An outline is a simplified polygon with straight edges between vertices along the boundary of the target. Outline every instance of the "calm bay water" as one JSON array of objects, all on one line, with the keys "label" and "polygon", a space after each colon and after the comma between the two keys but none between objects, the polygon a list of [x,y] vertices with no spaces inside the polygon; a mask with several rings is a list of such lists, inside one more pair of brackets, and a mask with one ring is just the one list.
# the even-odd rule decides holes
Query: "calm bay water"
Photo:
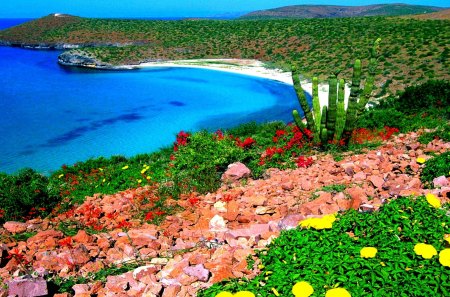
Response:
[{"label": "calm bay water", "polygon": [[[101,71],[62,67],[56,63],[59,51],[40,51],[6,47],[0,47],[0,156],[0,172],[12,173],[24,167],[31,167],[43,173],[49,173],[64,164],[69,164],[95,157],[118,155],[130,156],[150,152],[171,144],[175,139],[174,135],[181,130],[192,131],[203,129],[214,130],[220,128],[227,128],[249,121],[261,122],[275,120],[291,121],[291,109],[299,108],[293,88],[288,85],[264,79],[209,70],[182,68],[162,68],[133,71]],[[0,20],[0,29],[20,23],[24,20]]]}]

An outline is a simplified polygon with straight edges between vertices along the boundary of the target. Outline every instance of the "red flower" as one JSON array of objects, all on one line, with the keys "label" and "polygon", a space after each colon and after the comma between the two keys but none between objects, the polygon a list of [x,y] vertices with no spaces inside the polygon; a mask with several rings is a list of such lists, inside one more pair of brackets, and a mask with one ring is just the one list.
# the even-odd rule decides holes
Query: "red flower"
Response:
[{"label": "red flower", "polygon": [[199,202],[199,198],[194,196],[190,196],[192,197],[188,198],[188,202],[192,205],[193,205],[193,206],[198,204]]},{"label": "red flower", "polygon": [[59,241],[59,245],[62,246],[66,246],[70,248],[74,247],[73,246],[72,241],[72,237],[68,236],[70,237],[67,237]]},{"label": "red flower", "polygon": [[154,216],[153,218],[153,213],[152,212],[148,212],[145,217],[145,220],[148,221],[149,221],[153,220]]},{"label": "red flower", "polygon": [[216,140],[222,140],[224,139],[224,135],[222,131],[220,129],[216,131],[214,137]]},{"label": "red flower", "polygon": [[236,145],[245,149],[250,147],[256,143],[256,142],[253,138],[249,137],[242,142],[239,138],[236,138]]},{"label": "red flower", "polygon": [[277,130],[276,132],[276,136],[279,137],[287,134],[288,133],[284,130]]},{"label": "red flower", "polygon": [[312,165],[313,161],[311,157],[307,158],[303,157],[305,156],[300,156],[297,160],[297,166],[300,167],[306,168]]},{"label": "red flower", "polygon": [[117,226],[117,228],[121,228],[126,229],[132,226],[132,224],[131,223],[124,220],[123,220],[119,222]]}]

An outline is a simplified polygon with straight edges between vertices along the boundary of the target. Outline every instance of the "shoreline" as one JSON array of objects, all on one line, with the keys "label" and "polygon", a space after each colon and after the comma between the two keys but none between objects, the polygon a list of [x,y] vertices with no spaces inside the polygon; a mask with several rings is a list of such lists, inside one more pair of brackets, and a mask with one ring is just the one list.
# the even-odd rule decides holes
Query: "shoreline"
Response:
[{"label": "shoreline", "polygon": [[[267,68],[264,63],[258,60],[248,59],[193,59],[191,60],[177,60],[167,61],[147,62],[136,65],[122,65],[121,68],[125,69],[158,68],[163,67],[190,68],[209,69],[207,70],[221,71],[238,74],[262,78],[268,79],[291,85],[293,85],[291,73],[275,68]],[[320,107],[328,105],[328,84],[319,83],[319,95]],[[304,79],[305,80],[301,80],[301,85],[304,90],[312,96],[312,82]],[[347,105],[350,88],[346,84],[345,99],[345,104]]]}]

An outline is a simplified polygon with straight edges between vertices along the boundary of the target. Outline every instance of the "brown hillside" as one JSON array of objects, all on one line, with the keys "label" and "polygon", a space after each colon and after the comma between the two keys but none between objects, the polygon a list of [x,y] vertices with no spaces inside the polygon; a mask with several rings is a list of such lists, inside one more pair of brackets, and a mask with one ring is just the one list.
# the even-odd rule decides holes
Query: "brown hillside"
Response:
[{"label": "brown hillside", "polygon": [[450,9],[445,9],[447,10],[444,10],[436,12],[424,14],[411,16],[409,17],[416,19],[429,20],[427,19],[434,20],[450,20]]}]

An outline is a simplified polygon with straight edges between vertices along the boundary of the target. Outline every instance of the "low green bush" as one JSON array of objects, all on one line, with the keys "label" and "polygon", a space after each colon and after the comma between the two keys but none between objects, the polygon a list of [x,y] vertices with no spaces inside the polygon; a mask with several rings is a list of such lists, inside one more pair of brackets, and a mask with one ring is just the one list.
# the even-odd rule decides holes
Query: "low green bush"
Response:
[{"label": "low green bush", "polygon": [[0,173],[0,222],[11,220],[22,221],[39,215],[46,216],[59,201],[59,196],[48,187],[48,178],[38,173],[31,169],[24,169],[13,175],[9,175]]},{"label": "low green bush", "polygon": [[450,175],[450,150],[426,161],[425,165],[420,175],[420,178],[422,182],[426,187],[431,188],[433,187],[433,179],[440,176],[444,176],[449,177]]},{"label": "low green bush", "polygon": [[430,142],[435,139],[442,139],[443,141],[450,142],[450,123],[446,125],[439,127],[437,127],[434,131],[428,132],[423,133],[419,138],[419,142],[423,144],[427,144]]},{"label": "low green bush", "polygon": [[390,127],[401,128],[405,126],[404,122],[406,119],[405,115],[401,112],[393,108],[381,109],[382,108],[376,109],[371,109],[363,113],[359,118],[357,123],[357,127],[361,128],[376,129],[380,129],[386,126]]},{"label": "low green bush", "polygon": [[[450,217],[446,215],[449,205],[438,208],[431,206],[424,197],[401,197],[382,206],[379,211],[371,213],[363,213],[352,210],[337,216],[330,226],[322,225],[322,230],[299,228],[283,232],[264,250],[257,253],[260,263],[261,272],[253,279],[233,279],[224,281],[198,293],[198,297],[214,297],[219,293],[225,291],[232,292],[249,291],[258,296],[293,296],[292,289],[296,283],[304,281],[309,283],[314,291],[311,297],[325,296],[326,292],[335,287],[345,288],[352,296],[450,296],[450,285],[449,260],[440,259],[439,253],[449,247],[449,243],[445,240],[445,234],[450,233]],[[432,245],[431,249],[437,252],[429,258],[423,257],[416,245],[420,243]],[[375,254],[363,256],[362,249],[369,247],[377,248]],[[279,295],[274,294],[275,290]]]},{"label": "low green bush", "polygon": [[425,109],[435,108],[442,109],[447,116],[450,116],[450,82],[443,80],[430,80],[420,85],[407,87],[403,93],[402,92],[396,102],[396,108],[407,114],[411,114],[416,113]]}]

